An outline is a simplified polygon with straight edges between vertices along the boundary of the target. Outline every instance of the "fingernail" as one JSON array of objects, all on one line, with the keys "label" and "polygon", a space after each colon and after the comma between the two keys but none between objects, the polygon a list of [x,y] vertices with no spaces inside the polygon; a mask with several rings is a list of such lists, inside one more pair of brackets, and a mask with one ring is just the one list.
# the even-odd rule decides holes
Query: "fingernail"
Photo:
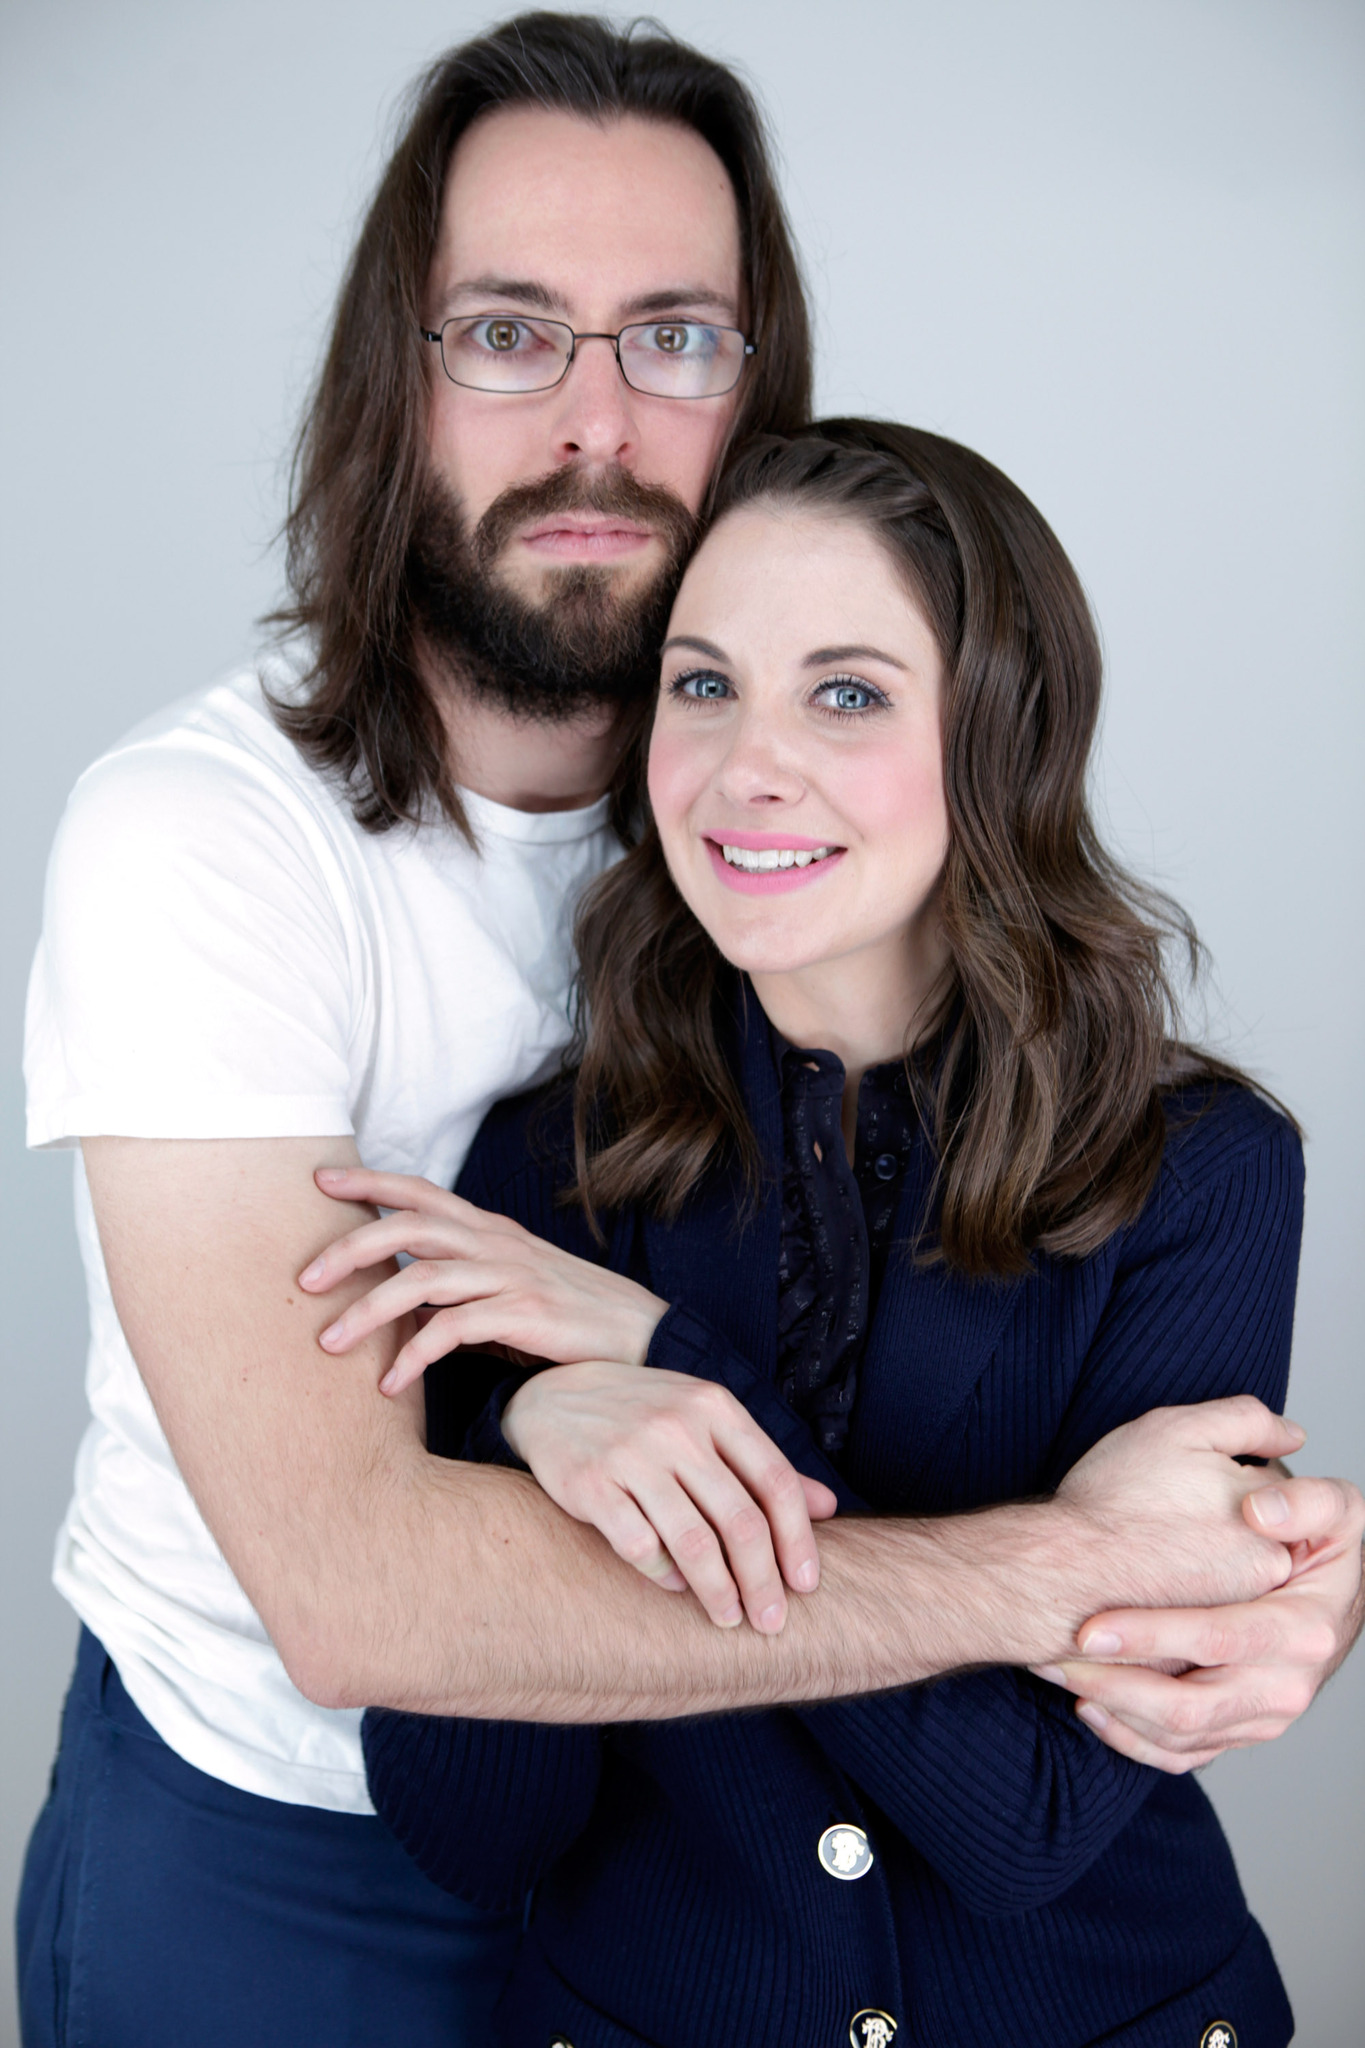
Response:
[{"label": "fingernail", "polygon": [[301,1272],[299,1276],[299,1283],[304,1286],[310,1285],[321,1277],[325,1268],[324,1258],[319,1257]]},{"label": "fingernail", "polygon": [[398,1370],[396,1366],[389,1369],[379,1383],[380,1392],[390,1394],[397,1390]]},{"label": "fingernail", "polygon": [[1306,1439],[1307,1433],[1305,1427],[1285,1416],[1282,1420],[1285,1428],[1292,1432],[1301,1440]]},{"label": "fingernail", "polygon": [[1082,1655],[1099,1657],[1117,1654],[1123,1647],[1122,1638],[1111,1630],[1096,1630],[1089,1633],[1078,1642]]},{"label": "fingernail", "polygon": [[1076,1715],[1097,1732],[1103,1732],[1109,1725],[1110,1717],[1104,1709],[1093,1702],[1081,1701],[1076,1708]]},{"label": "fingernail", "polygon": [[1289,1517],[1290,1511],[1289,1503],[1281,1490],[1277,1488],[1268,1488],[1257,1491],[1251,1498],[1252,1510],[1257,1520],[1267,1527],[1281,1526]]},{"label": "fingernail", "polygon": [[1030,1667],[1034,1675],[1045,1682],[1065,1689],[1067,1684],[1066,1676],[1063,1670],[1057,1666],[1045,1666],[1043,1667]]},{"label": "fingernail", "polygon": [[343,1332],[343,1321],[338,1321],[321,1332],[318,1341],[323,1347],[330,1348],[337,1344],[341,1341]]},{"label": "fingernail", "polygon": [[321,1168],[316,1171],[315,1179],[320,1182],[327,1183],[339,1181],[346,1177],[347,1169]]},{"label": "fingernail", "polygon": [[719,1618],[721,1626],[730,1627],[737,1626],[743,1618],[743,1611],[740,1603],[736,1603],[723,1611]]},{"label": "fingernail", "polygon": [[818,1583],[819,1573],[818,1564],[813,1558],[801,1564],[796,1570],[793,1583],[796,1589],[807,1592],[814,1590]]},{"label": "fingernail", "polygon": [[760,1612],[758,1619],[758,1625],[761,1632],[777,1632],[781,1627],[784,1619],[785,1611],[782,1603],[775,1602]]}]

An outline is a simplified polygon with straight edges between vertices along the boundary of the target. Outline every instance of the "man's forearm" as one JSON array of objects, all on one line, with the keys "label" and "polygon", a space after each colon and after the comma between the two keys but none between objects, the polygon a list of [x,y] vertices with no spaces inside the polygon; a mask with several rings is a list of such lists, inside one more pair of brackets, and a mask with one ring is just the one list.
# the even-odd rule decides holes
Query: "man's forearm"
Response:
[{"label": "man's forearm", "polygon": [[[664,1594],[615,1557],[596,1532],[565,1517],[528,1477],[495,1469],[425,1461],[400,1511],[388,1490],[382,1552],[309,1595],[283,1630],[295,1682],[328,1705],[380,1704],[407,1710],[514,1719],[611,1722],[843,1697],[912,1683],[969,1665],[1050,1661],[1072,1649],[1074,1628],[1122,1574],[1105,1576],[1094,1531],[1062,1503],[1023,1504],[945,1520],[851,1521],[821,1529],[822,1583],[818,1593],[794,1600],[780,1636],[713,1626],[690,1596]],[[396,1541],[402,1519],[411,1522],[411,1541]]]}]

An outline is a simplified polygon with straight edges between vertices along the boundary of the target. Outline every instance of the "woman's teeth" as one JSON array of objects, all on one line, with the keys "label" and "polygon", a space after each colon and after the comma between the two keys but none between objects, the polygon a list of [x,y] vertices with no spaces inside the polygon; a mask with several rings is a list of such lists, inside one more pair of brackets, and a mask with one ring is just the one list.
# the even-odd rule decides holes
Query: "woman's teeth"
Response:
[{"label": "woman's teeth", "polygon": [[803,867],[828,858],[838,848],[826,846],[811,850],[785,848],[749,849],[722,843],[721,851],[727,864],[751,872]]}]

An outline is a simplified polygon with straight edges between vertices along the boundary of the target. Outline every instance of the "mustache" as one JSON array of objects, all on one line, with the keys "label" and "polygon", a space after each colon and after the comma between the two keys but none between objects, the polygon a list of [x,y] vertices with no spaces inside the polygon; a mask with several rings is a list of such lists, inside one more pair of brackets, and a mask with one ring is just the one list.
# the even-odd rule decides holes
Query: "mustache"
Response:
[{"label": "mustache", "polygon": [[519,528],[539,518],[563,512],[586,512],[625,520],[650,528],[659,538],[671,563],[681,564],[695,544],[700,521],[674,492],[661,485],[644,483],[620,467],[595,473],[563,466],[539,478],[511,486],[494,499],[476,523],[471,546],[478,565],[487,571]]}]

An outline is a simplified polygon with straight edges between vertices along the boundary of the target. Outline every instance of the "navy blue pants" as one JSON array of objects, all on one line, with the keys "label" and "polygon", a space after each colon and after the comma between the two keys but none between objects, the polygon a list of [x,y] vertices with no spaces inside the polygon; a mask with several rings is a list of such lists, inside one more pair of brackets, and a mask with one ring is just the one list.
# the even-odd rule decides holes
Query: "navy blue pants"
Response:
[{"label": "navy blue pants", "polygon": [[283,1803],[236,1790],[186,1763],[163,1742],[131,1702],[100,1642],[83,1630],[50,1791],[29,1845],[18,1908],[18,1957],[23,2048],[368,2048],[470,2048],[491,2038],[490,2016],[517,1945],[519,1920],[479,1913],[428,1883],[379,1820]]}]

